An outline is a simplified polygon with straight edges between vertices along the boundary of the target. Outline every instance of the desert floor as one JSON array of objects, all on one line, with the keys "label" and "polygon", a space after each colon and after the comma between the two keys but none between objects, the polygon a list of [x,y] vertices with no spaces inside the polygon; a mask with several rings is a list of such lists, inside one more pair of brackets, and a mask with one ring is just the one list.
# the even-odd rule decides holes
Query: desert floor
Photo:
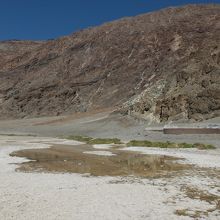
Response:
[{"label": "desert floor", "polygon": [[[116,115],[109,115],[109,112],[102,112],[91,115],[80,115],[74,116],[0,121],[0,219],[29,219],[133,219],[220,219],[220,135],[165,135],[160,132],[144,131],[148,124],[139,122],[129,118],[120,118]],[[187,142],[191,143],[199,142],[212,144],[216,146],[216,150],[178,149],[165,149],[138,147],[125,147],[117,148],[113,145],[97,145],[85,146],[83,143],[65,139],[64,136],[73,135],[86,135],[94,137],[117,137],[125,142],[132,139],[143,139],[161,141]],[[137,168],[139,164],[135,158],[144,159],[140,166],[145,165],[151,170],[147,176]],[[83,160],[73,170],[71,166],[72,162],[72,156],[78,155],[77,161]],[[28,152],[36,160],[11,154],[22,151],[23,155]],[[115,172],[111,172],[103,167],[117,168]],[[218,119],[204,123],[219,123]],[[152,125],[158,128],[163,125]],[[84,162],[86,166],[79,168]],[[51,158],[52,153],[55,157]],[[51,156],[48,152],[52,152]]]}]

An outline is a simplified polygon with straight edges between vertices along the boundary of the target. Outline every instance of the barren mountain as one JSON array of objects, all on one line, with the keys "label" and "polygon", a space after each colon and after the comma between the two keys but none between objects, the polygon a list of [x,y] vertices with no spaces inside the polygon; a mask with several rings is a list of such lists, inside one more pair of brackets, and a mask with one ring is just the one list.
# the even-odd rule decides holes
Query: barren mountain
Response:
[{"label": "barren mountain", "polygon": [[62,38],[40,42],[24,41],[8,41],[0,42],[0,118],[15,118],[65,114],[112,107],[116,108],[125,114],[131,114],[138,117],[155,119],[161,121],[183,119],[191,119],[200,120],[220,116],[220,5],[191,5],[183,7],[167,9],[130,18],[126,18],[97,27],[84,30]]}]

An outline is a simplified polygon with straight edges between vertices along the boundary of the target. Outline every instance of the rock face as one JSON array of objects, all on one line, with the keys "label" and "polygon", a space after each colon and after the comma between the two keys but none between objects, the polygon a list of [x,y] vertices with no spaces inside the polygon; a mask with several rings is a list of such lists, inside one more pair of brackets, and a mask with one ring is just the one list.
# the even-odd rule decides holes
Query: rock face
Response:
[{"label": "rock face", "polygon": [[22,41],[12,41],[0,42],[0,118],[7,118],[11,117],[15,118],[65,114],[81,111],[88,111],[100,108],[116,107],[125,114],[130,114],[144,118],[149,118],[161,121],[184,119],[191,119],[200,120],[220,116],[220,5],[191,5],[179,8],[170,8],[156,12],[146,14],[131,18],[127,18],[75,33],[71,35],[54,40],[40,42]]}]

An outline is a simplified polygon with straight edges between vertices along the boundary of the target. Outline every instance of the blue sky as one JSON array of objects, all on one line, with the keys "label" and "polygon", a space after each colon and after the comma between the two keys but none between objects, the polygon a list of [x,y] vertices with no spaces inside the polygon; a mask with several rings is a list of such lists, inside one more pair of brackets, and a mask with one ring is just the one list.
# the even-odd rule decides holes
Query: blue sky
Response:
[{"label": "blue sky", "polygon": [[35,40],[56,38],[57,37],[69,34],[76,31],[87,27],[94,26],[126,16],[132,16],[170,6],[174,6],[195,3],[220,3],[220,0],[204,1],[170,0],[0,0],[0,40],[15,39],[31,39]]}]

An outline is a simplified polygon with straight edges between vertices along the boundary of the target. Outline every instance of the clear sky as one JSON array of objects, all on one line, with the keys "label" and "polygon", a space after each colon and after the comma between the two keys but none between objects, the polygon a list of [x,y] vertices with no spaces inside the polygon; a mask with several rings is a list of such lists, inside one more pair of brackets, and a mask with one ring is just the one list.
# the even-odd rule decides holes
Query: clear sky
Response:
[{"label": "clear sky", "polygon": [[57,37],[69,34],[76,31],[87,27],[94,26],[126,16],[132,16],[170,6],[174,6],[195,3],[220,3],[220,0],[204,1],[194,0],[0,0],[0,40],[15,39],[31,39],[35,40],[56,38]]}]

